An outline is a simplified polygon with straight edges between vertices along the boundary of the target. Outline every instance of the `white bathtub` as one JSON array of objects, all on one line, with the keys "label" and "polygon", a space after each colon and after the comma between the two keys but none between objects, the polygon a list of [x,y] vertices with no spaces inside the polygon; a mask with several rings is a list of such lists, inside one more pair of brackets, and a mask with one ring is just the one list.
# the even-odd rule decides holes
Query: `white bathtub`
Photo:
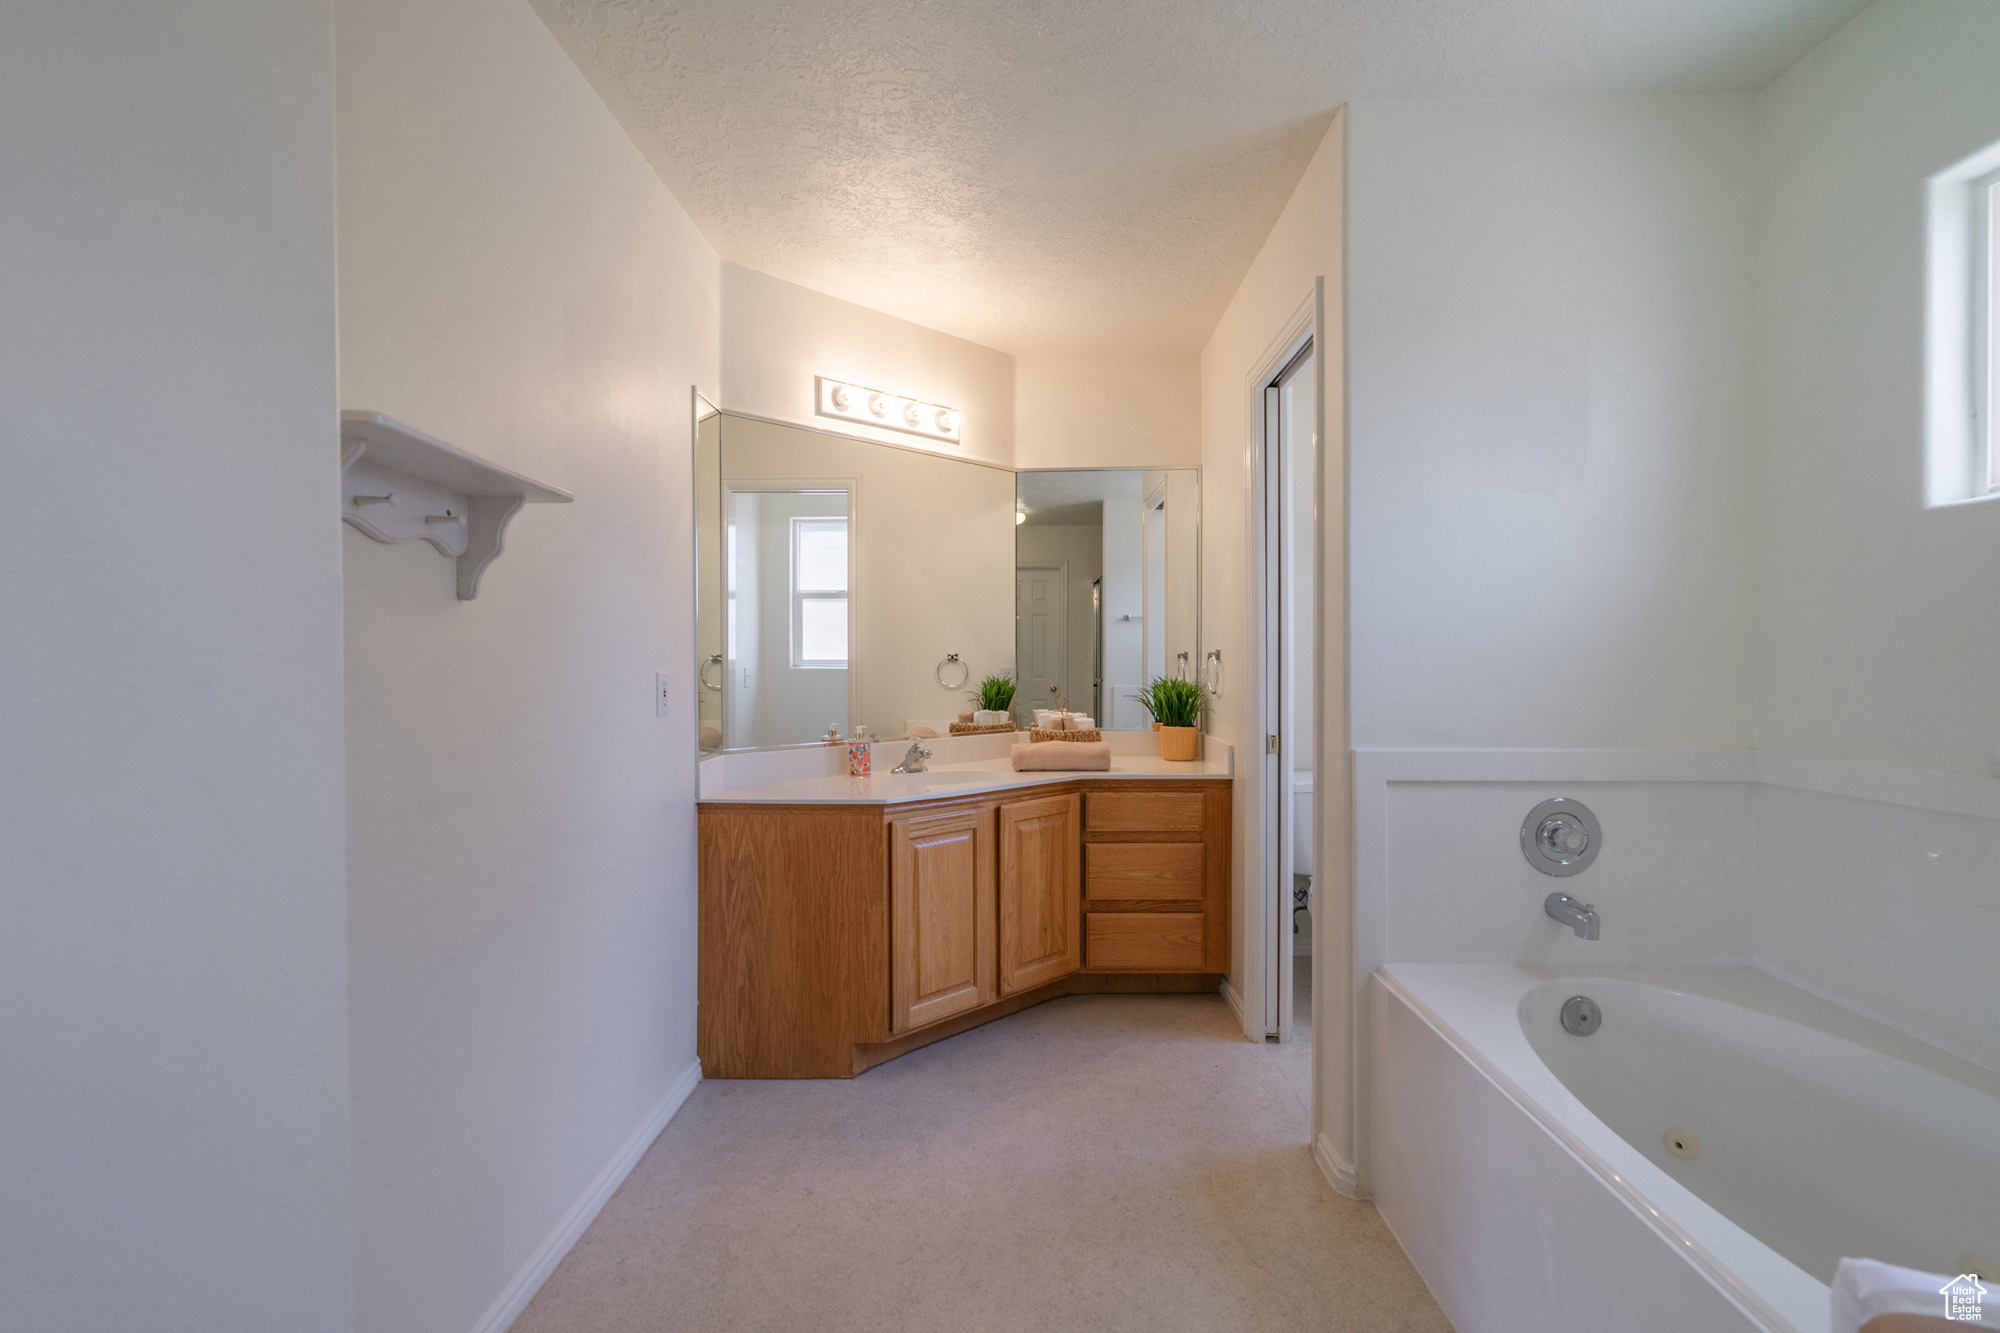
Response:
[{"label": "white bathtub", "polygon": [[[2000,1078],[1749,968],[1607,972],[1585,976],[1499,966],[1393,965],[1377,972],[1374,1016],[1371,1187],[1379,1207],[1460,1333],[1686,1333],[1713,1330],[1825,1333],[1829,1317],[1826,1281],[1842,1255],[1867,1256],[1934,1271],[1957,1272],[1966,1254],[2000,1257]],[[1561,1003],[1579,993],[1598,1001],[1604,1018],[1595,1034],[1572,1037],[1558,1023]],[[1668,1129],[1693,1132],[1700,1156],[1680,1161],[1662,1139]]]}]

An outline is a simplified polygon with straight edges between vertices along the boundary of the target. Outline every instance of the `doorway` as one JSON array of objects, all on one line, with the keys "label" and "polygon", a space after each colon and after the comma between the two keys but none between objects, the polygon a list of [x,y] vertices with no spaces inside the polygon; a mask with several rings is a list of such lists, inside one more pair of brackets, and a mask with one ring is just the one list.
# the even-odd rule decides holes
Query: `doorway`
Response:
[{"label": "doorway", "polygon": [[1319,459],[1316,427],[1314,342],[1308,328],[1264,386],[1261,398],[1263,625],[1261,649],[1264,750],[1260,782],[1263,855],[1261,869],[1265,958],[1263,993],[1266,1036],[1283,1042],[1312,1040],[1312,924],[1315,817],[1314,643],[1316,639]]}]

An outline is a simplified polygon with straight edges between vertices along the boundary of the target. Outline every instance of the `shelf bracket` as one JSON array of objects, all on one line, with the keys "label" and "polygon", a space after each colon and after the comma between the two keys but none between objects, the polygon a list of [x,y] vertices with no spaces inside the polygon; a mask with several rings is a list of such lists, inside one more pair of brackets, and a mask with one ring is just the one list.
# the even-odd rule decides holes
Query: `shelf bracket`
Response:
[{"label": "shelf bracket", "polygon": [[375,411],[341,412],[341,518],[377,542],[394,543],[421,539],[455,561],[457,598],[469,601],[476,596],[482,575],[504,548],[505,530],[515,514],[527,503],[569,503],[572,494],[495,465]]}]

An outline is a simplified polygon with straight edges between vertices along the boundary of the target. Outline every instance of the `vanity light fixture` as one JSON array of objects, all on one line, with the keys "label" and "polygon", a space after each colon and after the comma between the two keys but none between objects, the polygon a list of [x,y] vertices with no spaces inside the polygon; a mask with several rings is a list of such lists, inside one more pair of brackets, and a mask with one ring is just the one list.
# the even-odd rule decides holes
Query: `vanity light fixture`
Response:
[{"label": "vanity light fixture", "polygon": [[961,443],[961,418],[956,409],[820,376],[815,379],[817,415],[869,425],[953,444]]}]

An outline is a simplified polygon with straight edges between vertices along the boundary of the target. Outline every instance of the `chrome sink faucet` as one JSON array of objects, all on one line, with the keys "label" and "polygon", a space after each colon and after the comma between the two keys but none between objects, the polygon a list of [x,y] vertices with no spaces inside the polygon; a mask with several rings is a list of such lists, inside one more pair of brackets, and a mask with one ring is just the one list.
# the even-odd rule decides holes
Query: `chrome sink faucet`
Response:
[{"label": "chrome sink faucet", "polygon": [[932,757],[932,752],[922,746],[920,741],[913,740],[902,762],[892,769],[892,773],[920,773],[926,771],[926,761]]},{"label": "chrome sink faucet", "polygon": [[1548,895],[1543,905],[1547,916],[1572,929],[1578,939],[1599,940],[1600,923],[1598,914],[1593,905],[1579,902],[1564,893],[1556,892]]}]

